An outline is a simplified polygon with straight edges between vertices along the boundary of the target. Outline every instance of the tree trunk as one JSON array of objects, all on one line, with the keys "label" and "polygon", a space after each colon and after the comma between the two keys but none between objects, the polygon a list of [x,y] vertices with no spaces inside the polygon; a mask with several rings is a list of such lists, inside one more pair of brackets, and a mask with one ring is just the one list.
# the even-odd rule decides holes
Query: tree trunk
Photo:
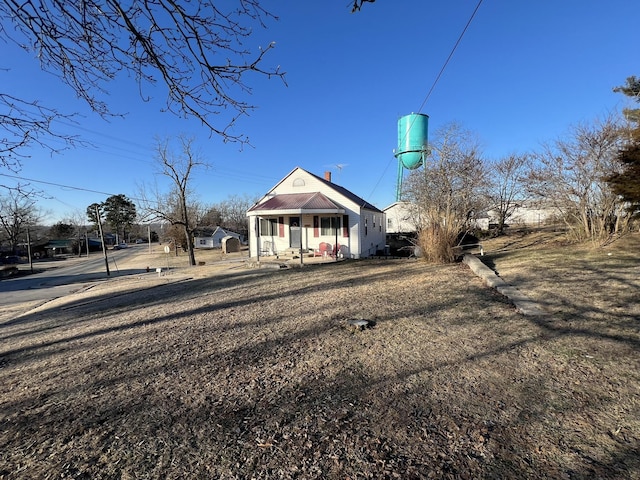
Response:
[{"label": "tree trunk", "polygon": [[189,261],[191,266],[195,266],[196,264],[194,250],[193,238],[192,237],[188,227],[185,225],[184,227],[187,245],[187,249],[189,258]]}]

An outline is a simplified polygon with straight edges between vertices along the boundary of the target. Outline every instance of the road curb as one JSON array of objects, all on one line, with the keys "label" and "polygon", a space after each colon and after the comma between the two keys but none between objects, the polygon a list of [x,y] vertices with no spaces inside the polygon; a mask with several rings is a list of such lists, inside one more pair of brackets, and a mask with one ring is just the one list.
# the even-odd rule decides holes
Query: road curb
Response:
[{"label": "road curb", "polygon": [[535,302],[530,299],[516,288],[508,284],[491,269],[474,255],[470,254],[464,254],[462,261],[479,277],[489,286],[496,289],[500,293],[509,299],[520,313],[526,316],[539,316],[546,315],[546,312]]}]

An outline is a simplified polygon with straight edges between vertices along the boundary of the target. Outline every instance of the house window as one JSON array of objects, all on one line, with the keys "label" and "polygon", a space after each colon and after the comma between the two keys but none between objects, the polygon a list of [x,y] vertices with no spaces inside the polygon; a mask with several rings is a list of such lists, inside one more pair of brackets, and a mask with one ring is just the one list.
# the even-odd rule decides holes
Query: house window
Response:
[{"label": "house window", "polygon": [[277,219],[270,219],[260,218],[260,236],[273,236],[277,235],[278,230],[277,225]]},{"label": "house window", "polygon": [[202,245],[206,245],[206,239],[199,239],[199,244]]},{"label": "house window", "polygon": [[335,235],[340,228],[340,217],[321,217],[320,219],[321,235]]}]

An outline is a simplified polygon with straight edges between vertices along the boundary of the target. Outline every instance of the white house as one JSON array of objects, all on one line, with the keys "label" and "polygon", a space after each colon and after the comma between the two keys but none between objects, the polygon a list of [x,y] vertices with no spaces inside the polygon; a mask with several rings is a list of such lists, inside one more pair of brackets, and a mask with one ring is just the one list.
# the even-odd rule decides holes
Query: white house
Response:
[{"label": "white house", "polygon": [[404,234],[417,232],[421,221],[419,211],[416,205],[405,201],[397,201],[387,207],[383,210],[386,218],[386,230],[387,234]]},{"label": "white house", "polygon": [[359,258],[368,257],[384,251],[386,235],[384,213],[374,206],[341,186],[332,183],[330,172],[326,172],[323,178],[296,167],[254,205],[248,211],[250,256],[255,257],[266,255],[275,255],[289,249],[302,249],[303,253],[320,251],[321,247],[329,247],[328,253],[348,258]]},{"label": "white house", "polygon": [[211,234],[207,234],[204,230],[199,232],[198,234],[194,236],[194,248],[201,249],[221,248],[222,244],[222,240],[224,237],[231,236],[237,238],[241,242],[242,240],[240,234],[226,230],[219,226]]}]

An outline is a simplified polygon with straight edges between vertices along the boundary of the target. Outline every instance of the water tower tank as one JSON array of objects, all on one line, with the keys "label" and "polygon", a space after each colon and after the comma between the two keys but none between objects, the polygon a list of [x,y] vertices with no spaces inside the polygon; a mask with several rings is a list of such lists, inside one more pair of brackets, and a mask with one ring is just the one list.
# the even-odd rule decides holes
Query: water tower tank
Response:
[{"label": "water tower tank", "polygon": [[415,114],[414,113],[401,117],[398,121],[398,147],[395,154],[404,168],[411,170],[415,169],[421,166],[427,149],[428,135],[428,115],[424,114]]}]

